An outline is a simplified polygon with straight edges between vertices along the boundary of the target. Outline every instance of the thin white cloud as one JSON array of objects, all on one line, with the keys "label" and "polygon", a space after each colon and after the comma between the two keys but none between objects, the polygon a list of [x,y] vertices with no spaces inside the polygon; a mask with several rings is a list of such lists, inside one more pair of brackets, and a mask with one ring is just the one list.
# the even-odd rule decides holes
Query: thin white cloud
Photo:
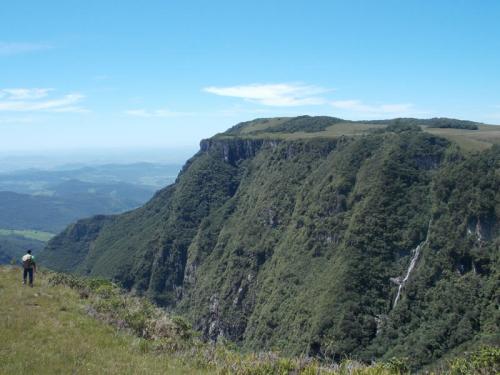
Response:
[{"label": "thin white cloud", "polygon": [[54,89],[40,88],[11,88],[7,89],[0,89],[0,112],[34,112],[38,111],[55,112],[84,112],[86,110],[78,105],[84,97],[83,95],[76,93],[67,94],[61,97],[51,97],[50,93]]},{"label": "thin white cloud", "polygon": [[37,88],[33,88],[29,89],[25,88],[12,88],[10,89],[0,89],[0,98],[7,98],[10,100],[27,100],[38,99],[46,97],[52,89],[44,88],[43,89]]},{"label": "thin white cloud", "polygon": [[44,43],[30,43],[8,42],[0,42],[0,56],[5,56],[14,55],[33,52],[51,49],[52,47],[51,45]]},{"label": "thin white cloud", "polygon": [[331,90],[316,86],[311,85],[287,83],[281,83],[277,84],[254,84],[233,86],[221,87],[212,86],[203,88],[203,91],[217,95],[222,96],[240,98],[252,102],[268,106],[284,107],[297,106],[318,105],[323,104],[327,101],[319,95]]},{"label": "thin white cloud", "polygon": [[174,117],[189,116],[193,113],[185,112],[179,112],[173,111],[166,109],[148,110],[144,109],[133,109],[131,110],[127,110],[124,112],[126,115],[138,117],[149,118],[161,118]]},{"label": "thin white cloud", "polygon": [[331,105],[335,108],[353,113],[377,116],[384,115],[401,116],[413,114],[418,113],[415,109],[413,104],[409,103],[391,104],[376,104],[374,105],[366,104],[359,100],[339,100],[331,102]]}]

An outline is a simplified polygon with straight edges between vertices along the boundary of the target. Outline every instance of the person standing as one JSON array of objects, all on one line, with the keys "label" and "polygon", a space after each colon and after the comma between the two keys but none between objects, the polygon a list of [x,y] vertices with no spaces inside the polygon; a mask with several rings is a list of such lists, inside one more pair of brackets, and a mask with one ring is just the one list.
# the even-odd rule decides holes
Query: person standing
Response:
[{"label": "person standing", "polygon": [[35,258],[32,254],[31,250],[27,250],[27,253],[22,257],[23,271],[23,284],[26,285],[27,278],[29,275],[29,287],[33,287],[34,272],[35,274],[36,272],[36,265]]}]

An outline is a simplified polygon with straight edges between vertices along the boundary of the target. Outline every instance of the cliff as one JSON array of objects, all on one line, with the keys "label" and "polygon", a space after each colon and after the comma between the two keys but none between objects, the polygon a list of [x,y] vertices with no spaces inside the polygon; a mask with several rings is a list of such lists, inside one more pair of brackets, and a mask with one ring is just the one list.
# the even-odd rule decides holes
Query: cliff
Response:
[{"label": "cliff", "polygon": [[[158,192],[144,207],[109,219],[87,220],[76,224],[81,235],[74,236],[75,227],[71,227],[50,242],[44,253],[46,265],[60,270],[112,278],[135,293],[147,295],[157,303],[187,317],[208,340],[227,338],[246,348],[279,350],[337,359],[347,355],[367,360],[395,356],[409,357],[415,369],[448,353],[484,342],[498,343],[498,273],[500,196],[499,189],[500,146],[472,155],[462,153],[454,143],[421,130],[418,126],[393,125],[354,136],[325,136],[294,138],[282,134],[274,138],[262,133],[244,133],[246,127],[263,127],[260,120],[229,132],[201,142],[200,151],[188,162],[174,184]],[[72,252],[80,255],[77,262],[70,261]],[[318,123],[326,130],[327,122],[323,117]],[[281,119],[275,126],[288,127]]]}]

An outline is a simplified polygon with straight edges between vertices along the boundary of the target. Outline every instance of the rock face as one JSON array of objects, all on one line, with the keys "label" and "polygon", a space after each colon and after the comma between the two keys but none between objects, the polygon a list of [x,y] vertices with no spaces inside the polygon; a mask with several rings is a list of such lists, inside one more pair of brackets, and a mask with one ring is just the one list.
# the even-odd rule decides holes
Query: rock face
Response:
[{"label": "rock face", "polygon": [[256,139],[227,139],[223,140],[215,139],[205,139],[200,142],[200,152],[204,153],[211,152],[217,155],[225,161],[233,165],[245,159],[253,158],[261,148],[263,146],[276,147],[278,141],[267,141]]},{"label": "rock face", "polygon": [[[246,139],[238,137],[217,137],[201,142],[200,150],[186,165],[174,184],[160,191],[144,207],[119,216],[81,221],[52,240],[45,251],[45,264],[59,270],[112,278],[133,291],[150,296],[153,301],[188,317],[209,341],[225,337],[251,349],[278,348],[286,352],[336,358],[348,355],[366,359],[396,356],[411,357],[412,364],[417,367],[438,358],[452,348],[485,338],[497,340],[498,326],[495,291],[498,286],[499,206],[498,175],[500,148],[495,148],[478,155],[465,157],[457,154],[447,141],[419,131],[380,132],[352,138],[293,140]],[[410,250],[425,242],[393,309],[393,304],[402,280],[394,275],[405,275],[412,258]],[[71,255],[77,251],[78,261],[71,261]]]}]

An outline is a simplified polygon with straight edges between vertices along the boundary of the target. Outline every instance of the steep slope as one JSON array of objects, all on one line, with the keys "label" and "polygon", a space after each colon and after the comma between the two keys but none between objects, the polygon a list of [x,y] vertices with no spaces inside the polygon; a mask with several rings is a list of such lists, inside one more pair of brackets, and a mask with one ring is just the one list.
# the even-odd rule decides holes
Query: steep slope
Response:
[{"label": "steep slope", "polygon": [[344,136],[345,120],[312,117],[313,131],[306,131],[309,118],[263,119],[241,125],[202,143],[200,152],[187,163],[175,184],[163,189],[144,207],[115,217],[78,222],[50,242],[45,251],[45,264],[60,270],[110,277],[132,290],[149,295],[154,301],[186,315],[207,338],[227,337],[250,349],[278,348],[290,353],[303,353],[337,359],[349,354],[367,360],[391,355],[410,356],[414,367],[429,363],[457,347],[488,341],[498,344],[498,261],[500,200],[499,191],[500,146],[472,156],[464,156],[452,142],[422,131],[420,125],[397,122],[380,125],[352,124],[348,136]]}]

